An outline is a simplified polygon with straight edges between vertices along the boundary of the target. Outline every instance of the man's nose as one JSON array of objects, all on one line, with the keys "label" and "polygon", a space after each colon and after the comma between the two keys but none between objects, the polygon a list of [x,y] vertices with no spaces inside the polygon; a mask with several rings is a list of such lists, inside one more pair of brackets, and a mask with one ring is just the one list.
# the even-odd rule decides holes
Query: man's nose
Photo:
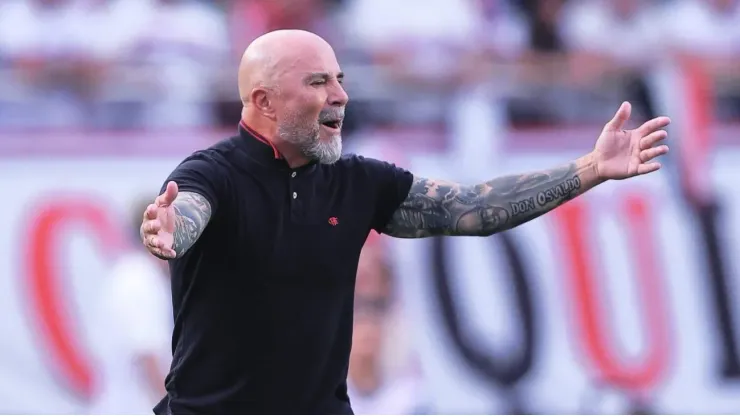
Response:
[{"label": "man's nose", "polygon": [[332,106],[337,106],[341,107],[346,105],[349,99],[348,95],[340,83],[334,88],[333,88],[331,93],[328,98],[329,98],[329,104]]}]

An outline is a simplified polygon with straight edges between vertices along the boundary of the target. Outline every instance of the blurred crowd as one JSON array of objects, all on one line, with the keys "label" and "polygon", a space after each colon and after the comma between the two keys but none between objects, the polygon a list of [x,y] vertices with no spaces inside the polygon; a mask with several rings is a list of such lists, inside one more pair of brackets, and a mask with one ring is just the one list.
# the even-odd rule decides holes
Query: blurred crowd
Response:
[{"label": "blurred crowd", "polygon": [[240,111],[235,85],[236,66],[245,46],[260,33],[279,28],[304,28],[320,34],[333,43],[347,76],[347,87],[354,102],[347,125],[350,129],[363,126],[445,122],[453,95],[475,93],[504,103],[508,119],[512,124],[601,122],[616,100],[630,99],[645,117],[655,112],[651,99],[650,72],[666,61],[690,58],[703,64],[721,86],[718,90],[718,118],[739,118],[740,8],[736,0],[150,0],[3,0],[0,4],[0,129],[59,127],[118,129],[133,128],[234,126]]},{"label": "blurred crowd", "polygon": [[[90,129],[235,128],[241,109],[236,86],[236,68],[246,46],[261,33],[282,28],[308,29],[326,38],[334,47],[346,76],[346,86],[352,101],[347,110],[345,138],[363,127],[427,126],[448,123],[465,124],[470,103],[487,111],[502,110],[504,123],[516,127],[543,124],[603,123],[620,100],[630,100],[639,119],[665,112],[657,106],[655,73],[665,67],[680,68],[685,61],[698,66],[712,79],[715,117],[722,121],[740,120],[740,0],[0,0],[0,138],[14,131],[44,129]],[[140,249],[137,230],[143,208],[135,208],[133,226],[134,249],[118,260],[100,298],[100,330],[101,370],[107,380],[93,403],[93,413],[146,413],[164,392],[161,381],[169,369],[171,312],[166,267]],[[362,253],[357,278],[354,340],[347,385],[357,414],[417,414],[429,411],[401,312],[395,273],[386,258],[382,239],[372,237]],[[480,136],[491,131],[484,125],[456,131]]]}]

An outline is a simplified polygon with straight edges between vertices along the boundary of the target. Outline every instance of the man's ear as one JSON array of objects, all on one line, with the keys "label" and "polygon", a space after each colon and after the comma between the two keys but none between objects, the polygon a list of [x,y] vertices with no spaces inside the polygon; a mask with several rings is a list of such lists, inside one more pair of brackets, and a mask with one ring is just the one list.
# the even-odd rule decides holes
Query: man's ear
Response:
[{"label": "man's ear", "polygon": [[251,91],[250,98],[250,102],[254,108],[256,108],[258,112],[271,119],[275,119],[275,111],[274,104],[273,100],[274,92],[269,90],[265,88],[256,88]]}]

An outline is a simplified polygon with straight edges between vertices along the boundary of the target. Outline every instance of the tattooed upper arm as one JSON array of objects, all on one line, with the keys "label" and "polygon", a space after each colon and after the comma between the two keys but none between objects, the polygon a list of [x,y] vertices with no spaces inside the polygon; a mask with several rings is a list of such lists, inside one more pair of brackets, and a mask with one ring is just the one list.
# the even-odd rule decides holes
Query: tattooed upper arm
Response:
[{"label": "tattooed upper arm", "polygon": [[402,238],[420,238],[438,235],[456,235],[464,232],[470,235],[481,235],[485,229],[481,226],[486,223],[493,227],[506,218],[507,212],[497,207],[485,205],[482,196],[483,188],[466,186],[452,182],[416,177],[407,197],[394,213],[391,220],[383,231],[389,235]]},{"label": "tattooed upper arm", "polygon": [[198,193],[190,192],[180,192],[173,203],[173,207],[176,215],[175,224],[173,249],[176,253],[177,257],[181,257],[197,240],[203,232],[211,217],[212,213],[212,209],[207,199]]},{"label": "tattooed upper arm", "polygon": [[469,186],[447,181],[434,180],[416,177],[407,197],[395,212],[383,232],[394,237],[407,238],[418,238],[441,235],[487,236],[522,224],[543,214],[578,195],[594,184],[594,180],[589,178],[587,183],[582,179],[592,175],[575,163],[553,169],[519,175],[503,176],[479,185]]}]

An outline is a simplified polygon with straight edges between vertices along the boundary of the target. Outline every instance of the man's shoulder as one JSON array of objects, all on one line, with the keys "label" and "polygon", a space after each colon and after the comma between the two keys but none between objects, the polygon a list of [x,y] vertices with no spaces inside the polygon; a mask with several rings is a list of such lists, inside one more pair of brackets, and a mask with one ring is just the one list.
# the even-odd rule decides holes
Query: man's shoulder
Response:
[{"label": "man's shoulder", "polygon": [[357,154],[345,154],[335,165],[336,167],[345,172],[373,176],[386,173],[391,174],[395,174],[406,170],[392,163],[382,160]]},{"label": "man's shoulder", "polygon": [[341,168],[343,169],[360,166],[365,161],[366,157],[353,153],[348,154],[343,154],[339,160],[335,164],[331,165],[336,168]]},{"label": "man's shoulder", "polygon": [[390,167],[394,165],[376,158],[364,156],[359,154],[351,153],[343,155],[335,165],[335,166],[343,168],[349,168],[380,167]]},{"label": "man's shoulder", "polygon": [[229,138],[221,140],[206,148],[195,151],[182,160],[180,166],[186,165],[189,166],[213,169],[220,170],[228,169],[229,165],[230,165],[228,155],[234,150],[233,138]]},{"label": "man's shoulder", "polygon": [[210,157],[219,157],[223,158],[232,152],[233,152],[235,147],[234,144],[235,137],[230,137],[218,141],[210,146],[204,149],[199,150],[193,153],[193,155],[204,155]]}]

